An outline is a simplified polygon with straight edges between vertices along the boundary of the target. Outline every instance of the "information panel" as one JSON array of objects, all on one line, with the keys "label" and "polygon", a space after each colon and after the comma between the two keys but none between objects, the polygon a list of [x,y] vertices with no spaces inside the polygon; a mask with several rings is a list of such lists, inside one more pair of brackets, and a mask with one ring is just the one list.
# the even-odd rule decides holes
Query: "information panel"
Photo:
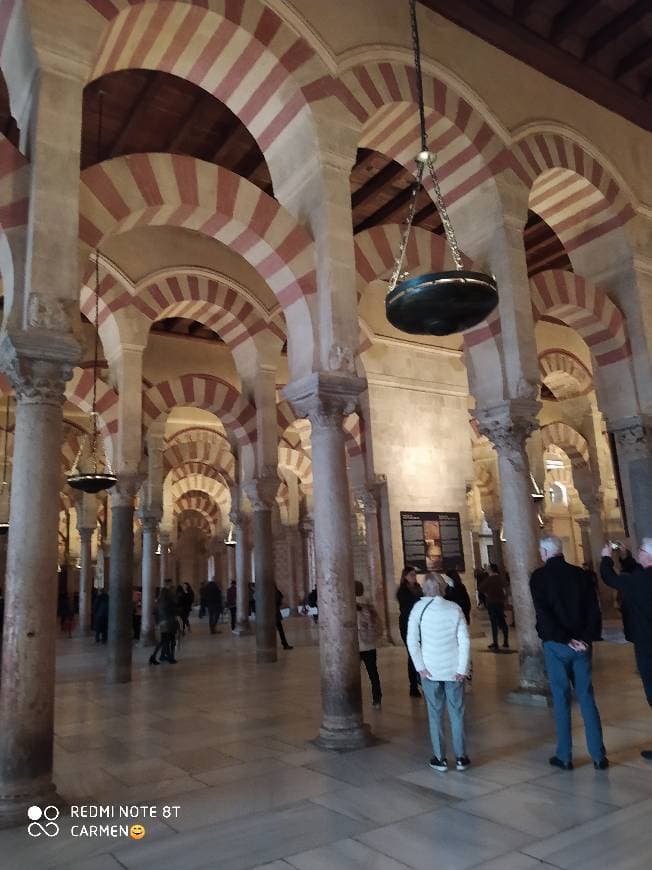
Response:
[{"label": "information panel", "polygon": [[463,572],[465,568],[459,513],[437,512],[405,512],[400,513],[404,559],[404,564],[415,566],[418,572],[455,570]]}]

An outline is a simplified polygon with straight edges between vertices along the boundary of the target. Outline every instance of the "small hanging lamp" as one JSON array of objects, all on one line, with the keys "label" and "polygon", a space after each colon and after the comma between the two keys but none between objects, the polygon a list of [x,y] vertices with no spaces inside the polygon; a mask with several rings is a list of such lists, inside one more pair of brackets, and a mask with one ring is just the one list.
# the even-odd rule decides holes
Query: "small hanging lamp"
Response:
[{"label": "small hanging lamp", "polygon": [[10,488],[8,480],[8,444],[10,409],[10,396],[6,395],[5,422],[3,444],[3,458],[2,481],[0,484],[0,536],[7,534],[9,527],[10,495]]},{"label": "small hanging lamp", "polygon": [[224,544],[228,546],[236,546],[236,541],[233,534],[234,528],[233,523],[230,524],[229,532],[227,537],[224,541]]},{"label": "small hanging lamp", "polygon": [[[390,323],[399,330],[411,334],[444,336],[457,333],[479,324],[493,311],[499,301],[495,279],[489,275],[465,269],[455,235],[442,194],[434,166],[435,157],[428,149],[427,145],[420,48],[416,12],[416,0],[409,0],[420,125],[421,152],[416,156],[417,175],[412,189],[408,216],[386,299],[386,315]],[[422,186],[426,170],[431,177],[435,202],[455,266],[455,270],[412,276],[402,270],[416,209],[417,195]]]},{"label": "small hanging lamp", "polygon": [[[97,399],[97,386],[99,363],[99,297],[100,289],[99,266],[99,249],[95,249],[95,330],[93,368],[93,385],[91,419],[91,434],[83,436],[77,457],[67,481],[73,489],[92,494],[111,488],[117,481],[117,477],[112,473],[107,460],[101,462],[98,452],[98,414],[96,409]],[[100,91],[98,114],[98,163],[101,155],[102,123],[103,93]]]}]

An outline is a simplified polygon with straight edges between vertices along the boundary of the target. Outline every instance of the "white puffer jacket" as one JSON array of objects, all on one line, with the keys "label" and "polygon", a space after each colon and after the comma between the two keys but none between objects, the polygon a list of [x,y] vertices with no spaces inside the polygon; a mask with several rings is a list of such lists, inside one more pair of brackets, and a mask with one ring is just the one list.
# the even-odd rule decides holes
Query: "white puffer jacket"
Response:
[{"label": "white puffer jacket", "polygon": [[[410,655],[417,671],[427,669],[434,681],[453,681],[456,674],[468,675],[470,662],[470,644],[468,628],[462,611],[458,605],[441,597],[423,597],[414,606],[410,614],[407,632],[407,644]],[[421,635],[419,640],[419,622]]]}]

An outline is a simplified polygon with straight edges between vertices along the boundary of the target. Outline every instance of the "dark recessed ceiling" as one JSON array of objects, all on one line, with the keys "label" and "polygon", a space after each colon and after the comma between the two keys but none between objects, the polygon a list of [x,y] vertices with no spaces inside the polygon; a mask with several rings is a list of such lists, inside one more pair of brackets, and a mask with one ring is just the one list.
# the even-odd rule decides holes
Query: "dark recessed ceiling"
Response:
[{"label": "dark recessed ceiling", "polygon": [[190,319],[178,317],[170,317],[155,322],[151,327],[151,331],[156,333],[201,339],[215,343],[224,344],[224,342],[217,333],[198,322]]},{"label": "dark recessed ceiling", "polygon": [[652,130],[652,0],[536,0],[420,0],[420,3],[543,73],[647,130]]}]

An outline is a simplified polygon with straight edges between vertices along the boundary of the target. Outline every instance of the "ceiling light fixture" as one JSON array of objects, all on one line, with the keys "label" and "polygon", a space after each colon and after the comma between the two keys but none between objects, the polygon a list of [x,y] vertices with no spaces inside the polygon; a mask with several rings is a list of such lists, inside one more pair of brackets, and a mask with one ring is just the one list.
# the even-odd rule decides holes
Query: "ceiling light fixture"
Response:
[{"label": "ceiling light fixture", "polygon": [[[420,48],[416,11],[416,0],[409,0],[416,83],[420,121],[421,150],[416,157],[417,172],[411,195],[409,212],[386,298],[386,315],[392,325],[403,332],[422,335],[448,335],[457,333],[483,322],[499,303],[495,279],[486,274],[465,269],[453,226],[450,220],[434,167],[435,155],[428,150],[426,131]],[[454,270],[424,274],[411,277],[403,269],[407,247],[415,215],[418,191],[423,187],[423,180],[426,172],[430,175],[436,207],[441,218],[446,238],[455,266]]]}]

